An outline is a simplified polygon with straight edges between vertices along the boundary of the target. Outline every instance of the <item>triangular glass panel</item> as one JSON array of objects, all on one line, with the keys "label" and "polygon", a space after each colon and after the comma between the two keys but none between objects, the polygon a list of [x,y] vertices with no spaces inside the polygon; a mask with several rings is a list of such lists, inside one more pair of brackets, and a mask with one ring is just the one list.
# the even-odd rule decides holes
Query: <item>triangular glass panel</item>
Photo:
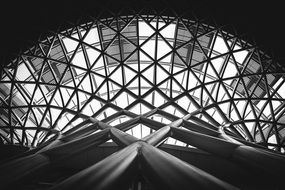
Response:
[{"label": "triangular glass panel", "polygon": [[220,73],[221,70],[224,64],[224,60],[227,58],[224,56],[216,58],[211,58],[211,60],[210,60],[212,64],[210,65],[213,66],[213,68],[218,72],[216,73]]},{"label": "triangular glass panel", "polygon": [[172,89],[171,94],[172,92],[172,97],[176,97],[177,96],[183,92],[184,92],[183,88],[181,86],[181,84],[180,84],[176,81],[172,79]]},{"label": "triangular glass panel", "polygon": [[51,125],[55,125],[54,124],[58,117],[60,117],[60,114],[62,110],[60,109],[52,108],[48,108],[50,109],[51,117]]},{"label": "triangular glass panel", "polygon": [[239,114],[237,110],[236,109],[232,107],[231,111],[229,112],[230,116],[229,116],[232,121],[236,121],[240,120],[240,116],[237,114]]},{"label": "triangular glass panel", "polygon": [[[48,103],[45,101],[45,96],[42,92],[39,87],[38,87],[35,92],[34,97],[34,103],[41,105],[44,105]],[[44,85],[41,85],[43,91],[45,92],[47,90],[43,90],[45,89]]]},{"label": "triangular glass panel", "polygon": [[172,23],[169,24],[165,27],[159,31],[162,36],[167,39],[173,39],[175,34],[176,24]]},{"label": "triangular glass panel", "polygon": [[93,67],[93,64],[95,64],[95,62],[98,58],[100,56],[100,52],[99,52],[96,50],[92,48],[90,48],[86,46],[84,46],[86,50],[87,55],[90,65],[90,67]]},{"label": "triangular glass panel", "polygon": [[123,80],[122,76],[123,78],[122,71],[122,67],[120,66],[118,66],[111,74],[109,77],[109,78],[118,83],[121,85],[123,85]]},{"label": "triangular glass panel", "polygon": [[165,112],[173,114],[178,117],[180,117],[180,118],[184,116],[184,114],[183,114],[175,107],[171,105],[170,105],[163,109]]},{"label": "triangular glass panel", "polygon": [[[171,51],[172,51],[172,48],[162,39],[158,38],[157,43],[157,59],[161,59],[163,57]],[[167,61],[169,62],[171,57],[169,57],[169,60],[164,60]],[[172,44],[171,41],[170,44]]]},{"label": "triangular glass panel", "polygon": [[88,44],[93,45],[94,45],[100,41],[99,38],[97,27],[92,27],[88,32],[83,41]]},{"label": "triangular glass panel", "polygon": [[164,96],[159,93],[160,92],[154,91],[148,95],[144,98],[144,100],[153,105],[156,107],[158,107],[162,105],[166,102],[167,102],[167,101]]},{"label": "triangular glass panel", "polygon": [[194,72],[189,72],[188,81],[188,90],[195,88],[197,86],[202,85],[200,83],[197,79],[196,74],[195,76]]},{"label": "triangular glass panel", "polygon": [[202,104],[204,107],[208,105],[213,103],[213,99],[215,98],[212,97],[210,91],[208,94],[206,90],[207,89],[202,88],[204,89],[200,92],[202,92],[202,97],[203,103]]},{"label": "triangular glass panel", "polygon": [[127,86],[128,90],[129,90],[134,93],[134,94],[138,96],[139,94],[139,81],[137,77],[135,80],[134,80]]},{"label": "triangular glass panel", "polygon": [[251,58],[249,62],[246,66],[243,71],[243,73],[255,73],[253,74],[259,73],[261,72],[261,68],[260,63],[255,60],[256,59]]},{"label": "triangular glass panel", "polygon": [[90,95],[86,93],[84,93],[80,91],[77,92],[78,98],[78,102],[79,100],[78,105],[78,106],[80,110],[84,104],[90,97]]},{"label": "triangular glass panel", "polygon": [[124,72],[124,76],[123,74],[124,78],[124,82],[125,80],[124,84],[128,84],[136,75],[137,77],[137,73],[125,66],[123,68]]},{"label": "triangular glass panel", "polygon": [[196,89],[191,92],[191,95],[198,99],[197,102],[198,100],[201,104],[201,91],[202,91],[201,87],[200,87]]},{"label": "triangular glass panel", "polygon": [[188,89],[186,88],[187,82],[187,73],[189,72],[185,71],[178,74],[175,74],[174,77],[181,86],[185,89]]},{"label": "triangular glass panel", "polygon": [[255,88],[253,93],[252,91],[252,93],[253,97],[262,98],[266,98],[270,96],[269,91],[267,91],[267,82],[265,77],[261,76],[261,80],[260,77],[258,80],[260,81],[253,87]]},{"label": "triangular glass panel", "polygon": [[35,78],[31,77],[33,75],[27,67],[25,63],[24,62],[19,65],[18,66],[16,76],[16,80],[19,81],[26,81],[29,77],[29,82],[30,80],[34,81],[34,79]]},{"label": "triangular glass panel", "polygon": [[126,133],[135,137],[139,139],[141,139],[145,137],[151,133],[153,131],[150,128],[142,124],[138,124],[136,125],[130,129],[126,131]]},{"label": "triangular glass panel", "polygon": [[94,73],[90,73],[91,81],[92,79],[93,90],[96,91],[98,87],[102,84],[105,79],[105,77],[103,77],[100,75]]},{"label": "triangular glass panel", "polygon": [[126,61],[125,59],[123,64],[125,64],[131,67],[135,70],[137,71],[138,69],[138,60],[139,50],[138,52],[137,50],[133,52],[131,56],[130,55]]},{"label": "triangular glass panel", "polygon": [[77,47],[79,43],[78,40],[77,41],[74,37],[73,39],[68,37],[63,37],[62,40],[67,52],[69,53],[70,52],[76,51],[75,50]]},{"label": "triangular glass panel", "polygon": [[96,89],[97,93],[95,94],[98,95],[100,97],[105,99],[105,101],[108,97],[107,82],[104,82],[104,83],[100,85],[100,89],[98,86],[99,89]]},{"label": "triangular glass panel", "polygon": [[35,115],[33,111],[30,111],[29,114],[27,121],[25,125],[25,127],[37,127],[38,126],[37,121],[35,117]]},{"label": "triangular glass panel", "polygon": [[194,41],[193,43],[192,41],[178,48],[176,51],[179,56],[178,56],[175,54],[174,62],[179,64],[182,65],[186,63],[187,65],[189,64],[191,60],[190,59],[192,55],[193,51]]},{"label": "triangular glass panel", "polygon": [[227,90],[224,86],[225,85],[220,85],[218,94],[218,98],[217,101],[228,100],[230,100],[231,99]]},{"label": "triangular glass panel", "polygon": [[154,65],[153,65],[149,67],[141,73],[143,74],[142,75],[146,77],[144,78],[147,78],[153,85],[154,83]]},{"label": "triangular glass panel", "polygon": [[192,104],[192,103],[188,97],[186,96],[184,96],[180,98],[175,102],[180,106],[185,110],[188,111],[190,104]]},{"label": "triangular glass panel", "polygon": [[100,29],[99,29],[102,33],[102,44],[104,49],[106,49],[109,45],[112,40],[116,36],[116,32],[112,29],[108,27],[105,26],[105,25],[98,23]]},{"label": "triangular glass panel", "polygon": [[78,88],[89,93],[92,93],[92,87],[91,80],[89,74],[86,74],[82,80],[82,81]]},{"label": "triangular glass panel", "polygon": [[67,86],[74,87],[75,83],[75,81],[74,81],[72,76],[73,74],[72,69],[70,69],[68,68],[62,77],[61,84]]},{"label": "triangular glass panel", "polygon": [[157,65],[156,70],[156,76],[155,74],[156,79],[156,83],[158,84],[160,83],[169,77],[169,73],[165,71],[163,67],[161,65]]},{"label": "triangular glass panel", "polygon": [[229,50],[227,45],[225,41],[222,36],[218,35],[220,36],[217,36],[215,41],[214,43],[213,50],[219,52],[221,54],[227,53]]},{"label": "triangular glass panel", "polygon": [[84,74],[87,72],[85,69],[80,68],[71,66],[70,68],[73,70],[74,76],[76,76]]},{"label": "triangular glass panel", "polygon": [[130,109],[130,111],[138,115],[141,115],[146,113],[150,111],[150,109],[148,107],[141,103],[139,103],[137,104]]},{"label": "triangular glass panel", "polygon": [[64,103],[63,101],[64,105],[66,105],[71,97],[71,96],[73,92],[74,91],[64,87],[60,87],[60,91],[62,95],[63,99]]},{"label": "triangular glass panel", "polygon": [[150,36],[155,32],[153,28],[147,23],[143,21],[139,21],[138,25],[139,31],[140,43],[144,40]]},{"label": "triangular glass panel", "polygon": [[[190,41],[193,37],[191,33],[189,31],[185,26],[183,22],[180,20],[179,20],[177,32],[177,41],[182,42],[180,43],[184,43]],[[177,47],[180,44],[176,44]]]},{"label": "triangular glass panel", "polygon": [[28,99],[24,98],[27,96],[25,96],[20,92],[18,90],[16,87],[17,86],[14,86],[13,91],[14,95],[13,93],[12,102],[12,106],[27,106],[29,104]]},{"label": "triangular glass panel", "polygon": [[262,110],[262,114],[263,114],[267,117],[274,114],[274,112],[273,114],[270,107],[270,103],[268,102],[265,107],[261,108],[264,110]]},{"label": "triangular glass panel", "polygon": [[236,88],[235,94],[233,94],[234,97],[238,97],[242,96],[243,97],[247,97],[246,91],[246,87],[244,85],[242,81],[242,77],[240,81],[239,79],[239,81]]},{"label": "triangular glass panel", "polygon": [[140,94],[142,95],[147,92],[151,87],[152,89],[152,86],[148,83],[150,82],[148,82],[142,77],[140,77]]},{"label": "triangular glass panel", "polygon": [[56,83],[56,82],[54,74],[50,68],[48,63],[45,63],[43,71],[44,71],[41,76],[40,78],[40,82],[47,83],[57,84]]},{"label": "triangular glass panel", "polygon": [[247,56],[249,52],[248,50],[242,50],[240,46],[239,45],[235,45],[234,50],[240,50],[238,51],[233,53],[233,55],[235,59],[235,61],[239,64],[243,65],[244,61],[245,61]]},{"label": "triangular glass panel", "polygon": [[121,90],[121,86],[119,86],[113,82],[109,81],[108,84],[109,82],[109,98],[111,99]]},{"label": "triangular glass panel", "polygon": [[211,63],[208,63],[207,70],[207,76],[208,74],[207,78],[209,78],[210,76],[210,78],[214,77],[214,79],[218,79],[219,78],[217,74],[218,74],[214,67],[213,67]]},{"label": "triangular glass panel", "polygon": [[245,109],[244,119],[256,119],[253,112],[255,111],[251,108],[251,106],[249,102],[247,105],[246,111]]},{"label": "triangular glass panel", "polygon": [[98,57],[92,67],[92,71],[94,71],[103,70],[104,68],[104,59],[102,55],[101,54],[99,60]]},{"label": "triangular glass panel", "polygon": [[96,117],[98,120],[102,120],[112,115],[117,112],[117,111],[110,107],[107,108],[103,111],[102,111],[100,115]]},{"label": "triangular glass panel", "polygon": [[121,40],[120,42],[122,46],[122,53],[123,51],[122,56],[123,56],[122,59],[124,60],[132,53],[136,50],[136,46],[133,44],[129,42],[130,41],[126,39],[122,36],[121,35]]},{"label": "triangular glass panel", "polygon": [[121,54],[119,38],[118,35],[110,45],[109,45],[105,51],[108,55],[116,59],[116,60],[120,60],[121,62]]},{"label": "triangular glass panel", "polygon": [[280,100],[271,100],[272,106],[275,113],[277,109],[282,105],[284,105],[284,101]]},{"label": "triangular glass panel", "polygon": [[126,92],[122,92],[114,101],[115,104],[120,107],[123,108],[127,107],[129,105],[135,101],[135,99],[130,95]]},{"label": "triangular glass panel", "polygon": [[46,107],[43,107],[39,108],[32,108],[32,110],[34,113],[37,120],[38,125],[38,127],[40,123],[43,118],[44,112],[45,114]]},{"label": "triangular glass panel", "polygon": [[[26,83],[28,84],[24,84],[24,88],[26,92],[27,92],[29,97],[31,97],[33,95],[36,84],[30,83]],[[1,89],[3,89],[2,87]]]},{"label": "triangular glass panel", "polygon": [[108,56],[105,56],[106,63],[107,69],[108,74],[112,73],[114,69],[116,69],[119,64],[120,66],[120,62],[119,62],[115,59],[114,58],[107,55]]},{"label": "triangular glass panel", "polygon": [[[151,39],[150,39],[145,43],[141,45],[141,48],[145,53],[146,54],[153,59],[155,59],[156,47],[155,42],[156,42],[154,37]],[[141,59],[143,60],[146,58]]]},{"label": "triangular glass panel", "polygon": [[137,41],[138,39],[136,38],[137,30],[137,26],[136,28],[137,22],[136,18],[135,20],[134,18],[133,20],[129,22],[127,27],[126,27],[121,31],[121,35],[128,39],[132,42],[137,45]]},{"label": "triangular glass panel", "polygon": [[186,66],[184,64],[182,65],[174,64],[172,73],[175,74],[179,73],[183,70],[186,70]]},{"label": "triangular glass panel", "polygon": [[51,102],[51,105],[56,106],[63,107],[63,102],[61,94],[59,89],[56,89],[54,93],[54,96]]},{"label": "triangular glass panel", "polygon": [[238,71],[236,66],[235,63],[231,62],[228,62],[225,70],[222,77],[223,78],[225,79],[226,78],[234,77],[238,75]]},{"label": "triangular glass panel", "polygon": [[84,114],[88,116],[91,116],[95,114],[93,113],[95,113],[102,107],[102,103],[99,101],[95,99],[92,99],[90,102],[83,106],[85,107],[82,110],[82,114]]},{"label": "triangular glass panel", "polygon": [[146,53],[142,51],[139,51],[139,55],[140,59],[139,58],[140,63],[151,62],[152,62],[152,60],[150,56],[151,55],[149,55]]}]

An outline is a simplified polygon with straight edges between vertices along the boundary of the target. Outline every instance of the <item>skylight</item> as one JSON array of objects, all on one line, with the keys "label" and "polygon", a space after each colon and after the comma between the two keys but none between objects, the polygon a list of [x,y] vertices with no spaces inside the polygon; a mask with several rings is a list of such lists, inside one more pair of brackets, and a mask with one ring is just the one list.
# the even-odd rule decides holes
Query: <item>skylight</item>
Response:
[{"label": "skylight", "polygon": [[[14,62],[12,67],[3,68],[0,86],[1,117],[0,122],[0,134],[5,143],[22,144],[28,146],[36,146],[47,140],[49,136],[58,131],[66,132],[90,117],[102,121],[107,120],[120,111],[129,111],[136,116],[131,117],[124,115],[111,120],[108,125],[115,127],[120,124],[141,116],[146,117],[164,125],[169,125],[173,121],[165,115],[157,113],[151,114],[156,109],[172,115],[176,118],[181,118],[189,113],[217,127],[232,122],[239,123],[234,132],[240,131],[246,139],[253,141],[260,138],[257,127],[264,130],[273,125],[278,125],[280,131],[283,120],[285,87],[283,74],[277,74],[275,66],[271,65],[264,65],[262,59],[269,59],[261,51],[237,38],[218,29],[179,18],[163,17],[134,16],[130,17],[122,17],[118,23],[119,28],[109,22],[108,18],[89,23],[61,32],[41,42],[28,51],[21,54]],[[140,139],[156,131],[141,123],[137,123],[126,132]],[[272,140],[276,132],[267,133],[266,139],[270,139],[272,149],[281,149],[280,141]],[[164,143],[177,144],[171,142],[179,142],[170,138]],[[184,143],[176,143],[182,146],[189,146]],[[11,126],[18,130],[10,130]]]}]

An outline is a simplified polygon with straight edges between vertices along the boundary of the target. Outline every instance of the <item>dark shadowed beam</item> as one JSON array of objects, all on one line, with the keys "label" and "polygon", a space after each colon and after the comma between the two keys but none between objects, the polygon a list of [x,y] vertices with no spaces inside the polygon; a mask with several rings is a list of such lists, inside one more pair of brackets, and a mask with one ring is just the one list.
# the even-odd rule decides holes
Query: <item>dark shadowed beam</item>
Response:
[{"label": "dark shadowed beam", "polygon": [[158,189],[220,189],[239,189],[235,187],[191,165],[186,163],[175,157],[148,144],[144,143],[141,149],[142,155],[140,159],[141,166],[143,174],[146,178],[152,185]]},{"label": "dark shadowed beam", "polygon": [[115,143],[122,147],[125,147],[133,143],[134,143],[139,140],[135,137],[124,132],[115,128],[111,128],[110,131],[111,138],[112,138]]},{"label": "dark shadowed beam", "polygon": [[170,132],[170,127],[168,126],[166,126],[150,134],[142,139],[142,141],[144,141],[149,144],[154,146],[158,146],[162,143],[165,138],[169,136]]},{"label": "dark shadowed beam", "polygon": [[271,179],[279,179],[278,184],[280,184],[282,178],[279,173],[283,173],[285,169],[285,158],[283,155],[267,152],[261,149],[251,147],[243,145],[233,143],[220,139],[206,135],[195,132],[188,131],[177,128],[171,128],[172,133],[173,137],[181,141],[211,153],[240,164],[244,167],[252,168],[253,170],[263,172],[270,174]]},{"label": "dark shadowed beam", "polygon": [[141,146],[138,142],[131,145],[108,157],[96,164],[74,175],[52,188],[50,189],[53,190],[76,189],[115,189],[128,188],[129,183],[137,176],[137,168],[136,159],[138,154],[138,150]]},{"label": "dark shadowed beam", "polygon": [[109,129],[107,129],[102,131],[86,137],[57,146],[48,150],[44,151],[40,154],[35,154],[16,159],[1,165],[0,166],[0,179],[4,181],[1,184],[1,186],[8,187],[14,183],[16,183],[20,180],[26,178],[32,177],[37,171],[42,170],[52,162],[58,164],[62,162],[67,162],[69,157],[80,157],[81,153],[93,148],[105,142],[109,139]]}]

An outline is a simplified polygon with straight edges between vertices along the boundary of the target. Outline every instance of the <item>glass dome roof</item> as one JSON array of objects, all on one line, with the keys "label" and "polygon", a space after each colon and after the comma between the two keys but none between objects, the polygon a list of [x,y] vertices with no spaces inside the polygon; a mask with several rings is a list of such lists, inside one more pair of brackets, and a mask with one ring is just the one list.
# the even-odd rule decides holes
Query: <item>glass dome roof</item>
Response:
[{"label": "glass dome roof", "polygon": [[[256,47],[218,28],[190,20],[166,16],[142,15],[131,15],[95,20],[51,35],[41,40],[34,46],[28,50],[20,53],[18,57],[2,69],[0,85],[0,138],[4,144],[19,144],[32,147],[37,146],[45,142],[53,136],[60,133],[66,134],[79,128],[91,126],[97,121],[101,121],[111,126],[117,126],[139,116],[154,120],[159,124],[166,125],[180,118],[185,118],[190,122],[198,124],[201,120],[214,128],[224,127],[234,137],[253,142],[284,153],[285,120],[284,95],[285,97],[284,69]],[[126,132],[138,138],[142,138],[152,133],[153,129],[143,122],[136,122],[129,127]],[[191,146],[169,137],[164,143],[182,146]]]}]

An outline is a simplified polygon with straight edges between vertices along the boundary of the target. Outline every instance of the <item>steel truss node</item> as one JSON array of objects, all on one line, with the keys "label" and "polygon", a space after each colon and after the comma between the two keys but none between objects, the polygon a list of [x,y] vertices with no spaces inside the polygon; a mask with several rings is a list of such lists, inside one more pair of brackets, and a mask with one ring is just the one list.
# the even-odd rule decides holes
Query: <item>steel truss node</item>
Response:
[{"label": "steel truss node", "polygon": [[256,47],[218,28],[196,21],[178,17],[137,14],[98,19],[51,35],[39,40],[37,44],[21,54],[1,70],[0,93],[0,132],[1,146],[15,145],[31,149],[11,158],[2,159],[0,167],[1,186],[5,188],[19,187],[38,189],[92,189],[113,189],[117,188],[132,189],[231,189],[273,189],[282,187],[285,158],[282,154],[285,150],[285,108],[284,103],[285,91],[284,68]]}]

